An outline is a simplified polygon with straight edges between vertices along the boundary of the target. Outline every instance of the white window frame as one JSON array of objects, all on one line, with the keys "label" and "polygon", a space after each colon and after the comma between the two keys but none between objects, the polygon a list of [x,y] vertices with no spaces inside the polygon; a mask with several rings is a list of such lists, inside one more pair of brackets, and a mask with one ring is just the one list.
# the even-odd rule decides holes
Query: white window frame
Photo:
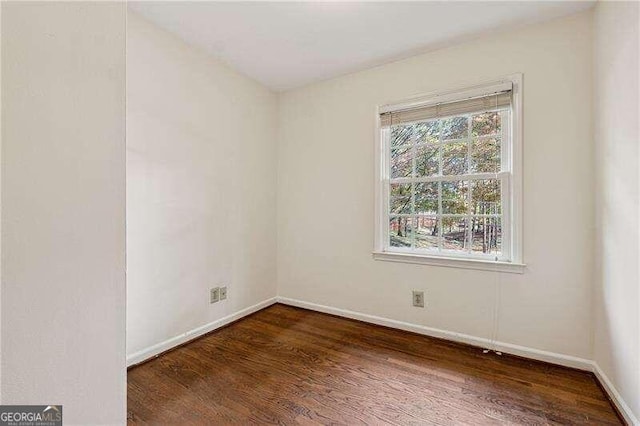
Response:
[{"label": "white window frame", "polygon": [[[522,100],[523,84],[523,75],[519,72],[494,81],[456,89],[417,96],[400,102],[395,102],[379,106],[376,111],[375,166],[375,232],[373,256],[376,260],[391,261],[503,272],[523,273],[525,266],[523,262],[522,239],[522,146],[523,130],[522,126],[523,110]],[[505,183],[510,185],[507,196],[503,197],[502,250],[509,257],[496,260],[493,256],[446,253],[429,253],[419,252],[409,249],[388,246],[389,204],[389,137],[382,133],[390,130],[383,130],[380,120],[380,114],[415,107],[432,105],[481,96],[506,88],[511,86],[512,96],[510,123],[505,130],[511,133],[510,144],[501,143],[502,171],[497,175],[502,184],[502,192],[505,193]],[[439,180],[438,176],[429,180]],[[495,178],[495,174],[491,174],[491,178]]]}]

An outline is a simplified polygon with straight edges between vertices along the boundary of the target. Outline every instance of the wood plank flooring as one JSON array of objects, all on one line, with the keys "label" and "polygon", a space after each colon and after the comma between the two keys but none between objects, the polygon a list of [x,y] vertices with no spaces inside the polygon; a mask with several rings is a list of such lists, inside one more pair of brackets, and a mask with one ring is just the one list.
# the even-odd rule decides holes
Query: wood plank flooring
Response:
[{"label": "wood plank flooring", "polygon": [[128,371],[128,424],[341,424],[348,425],[371,424],[416,425],[571,424],[609,425],[622,424],[592,374],[515,357],[484,354],[477,348],[277,304]]}]

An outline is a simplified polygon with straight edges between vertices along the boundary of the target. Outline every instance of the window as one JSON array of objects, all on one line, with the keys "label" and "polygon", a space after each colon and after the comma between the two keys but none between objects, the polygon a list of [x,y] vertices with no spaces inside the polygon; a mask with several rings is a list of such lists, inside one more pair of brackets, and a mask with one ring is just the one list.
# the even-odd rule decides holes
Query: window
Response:
[{"label": "window", "polygon": [[522,272],[520,226],[521,178],[520,171],[521,75],[500,82],[381,107],[379,114],[380,125],[376,233],[375,257],[384,260],[396,260],[510,271]]}]

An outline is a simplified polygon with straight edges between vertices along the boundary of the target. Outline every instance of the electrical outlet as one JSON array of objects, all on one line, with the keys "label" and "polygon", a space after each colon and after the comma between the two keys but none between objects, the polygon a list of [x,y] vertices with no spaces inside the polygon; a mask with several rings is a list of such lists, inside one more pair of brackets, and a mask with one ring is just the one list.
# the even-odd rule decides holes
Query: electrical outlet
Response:
[{"label": "electrical outlet", "polygon": [[215,288],[210,289],[210,304],[218,302],[220,299],[220,289],[219,287],[215,287]]},{"label": "electrical outlet", "polygon": [[412,294],[413,306],[416,307],[424,307],[424,292],[422,291],[413,291]]},{"label": "electrical outlet", "polygon": [[220,289],[219,296],[220,300],[225,300],[227,297],[227,288],[225,285],[224,287],[220,287]]}]

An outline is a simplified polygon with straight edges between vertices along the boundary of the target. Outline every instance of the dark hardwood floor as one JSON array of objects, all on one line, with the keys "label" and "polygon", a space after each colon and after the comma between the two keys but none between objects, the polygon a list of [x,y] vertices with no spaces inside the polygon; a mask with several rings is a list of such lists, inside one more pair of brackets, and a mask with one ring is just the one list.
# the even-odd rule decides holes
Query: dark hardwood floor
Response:
[{"label": "dark hardwood floor", "polygon": [[622,424],[592,374],[506,355],[483,354],[481,349],[282,305],[275,305],[128,371],[128,423],[175,424],[384,424],[409,425],[574,424]]}]

